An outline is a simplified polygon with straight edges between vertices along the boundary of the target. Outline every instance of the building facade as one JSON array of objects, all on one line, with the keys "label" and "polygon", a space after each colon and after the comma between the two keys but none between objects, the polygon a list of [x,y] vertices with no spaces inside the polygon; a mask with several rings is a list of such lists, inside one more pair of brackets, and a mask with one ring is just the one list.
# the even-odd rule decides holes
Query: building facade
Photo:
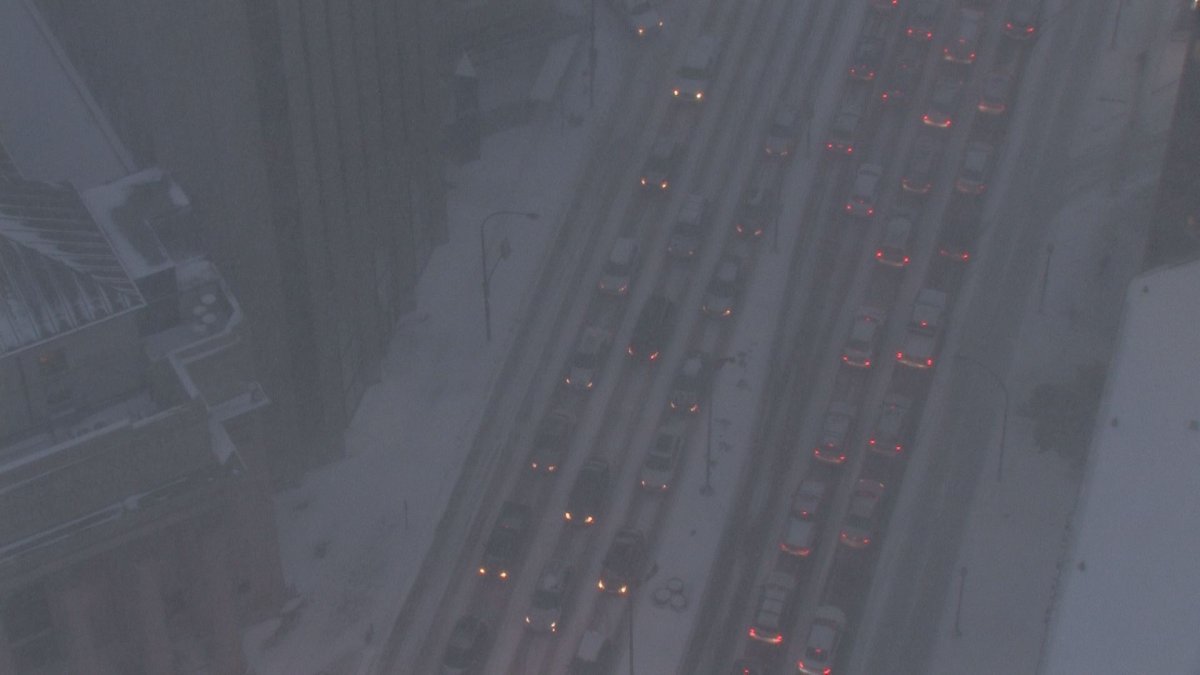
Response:
[{"label": "building facade", "polygon": [[433,246],[446,239],[445,190],[440,145],[444,91],[440,50],[445,29],[444,4],[433,0],[374,0],[277,2],[258,0],[225,0],[221,2],[25,0],[35,2],[116,131],[140,165],[159,165],[176,177],[202,214],[204,244],[245,308],[253,356],[272,406],[271,426],[282,465],[306,465],[311,452],[338,451],[341,435],[382,358],[396,318],[413,305],[415,284]]}]

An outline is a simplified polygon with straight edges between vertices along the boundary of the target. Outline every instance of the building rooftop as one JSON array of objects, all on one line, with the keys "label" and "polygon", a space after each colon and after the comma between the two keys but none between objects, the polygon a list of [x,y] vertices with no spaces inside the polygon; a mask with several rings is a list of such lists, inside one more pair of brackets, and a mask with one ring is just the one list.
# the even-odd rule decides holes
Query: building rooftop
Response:
[{"label": "building rooftop", "polygon": [[98,226],[74,189],[65,186],[13,178],[0,181],[0,357],[143,305],[144,301],[109,240]]},{"label": "building rooftop", "polygon": [[1200,291],[1200,260],[1183,265],[1151,271],[1135,279],[1127,291],[1122,327],[1093,438],[1083,484],[1072,525],[1073,538],[1061,571],[1059,597],[1048,637],[1043,674],[1051,675],[1120,670],[1149,673],[1200,673],[1200,650],[1194,637],[1200,621],[1200,542],[1194,526],[1200,519],[1200,501],[1194,496],[1200,479],[1200,338],[1196,298]]}]

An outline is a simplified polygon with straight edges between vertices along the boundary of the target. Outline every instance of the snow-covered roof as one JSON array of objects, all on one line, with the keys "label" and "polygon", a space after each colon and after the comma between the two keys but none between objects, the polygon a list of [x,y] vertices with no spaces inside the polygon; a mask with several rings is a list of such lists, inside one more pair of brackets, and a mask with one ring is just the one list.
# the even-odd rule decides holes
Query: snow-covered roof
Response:
[{"label": "snow-covered roof", "polygon": [[0,356],[143,305],[143,299],[107,238],[97,225],[75,191],[69,187],[16,178],[0,181]]},{"label": "snow-covered roof", "polygon": [[1195,497],[1200,480],[1200,315],[1200,260],[1183,265],[1151,271],[1135,279],[1128,290],[1119,342],[1109,373],[1108,387],[1099,414],[1082,489],[1072,527],[1074,535],[1060,578],[1060,589],[1042,670],[1045,675],[1122,671],[1150,673],[1195,673],[1200,665],[1200,644],[1195,639],[1200,620],[1200,541],[1195,526],[1200,520],[1200,500]]},{"label": "snow-covered roof", "polygon": [[169,218],[189,205],[186,196],[176,183],[159,168],[150,168],[104,185],[92,188],[81,193],[81,197],[98,224],[108,236],[119,256],[135,280],[173,266],[172,260],[154,224],[160,219]]}]

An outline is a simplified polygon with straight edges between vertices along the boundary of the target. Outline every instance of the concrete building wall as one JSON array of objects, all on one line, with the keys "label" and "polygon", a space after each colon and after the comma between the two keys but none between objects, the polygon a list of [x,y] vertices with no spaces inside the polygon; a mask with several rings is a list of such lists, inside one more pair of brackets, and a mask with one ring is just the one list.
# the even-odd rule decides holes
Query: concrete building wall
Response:
[{"label": "concrete building wall", "polygon": [[36,0],[84,76],[99,103],[140,160],[158,163],[179,179],[202,217],[206,247],[232,286],[248,316],[257,367],[277,414],[273,429],[285,456],[307,443],[335,447],[383,353],[396,317],[411,306],[416,281],[433,245],[445,239],[445,191],[437,132],[441,125],[438,92],[441,3],[430,0],[222,0],[215,2],[116,0],[102,1]]}]

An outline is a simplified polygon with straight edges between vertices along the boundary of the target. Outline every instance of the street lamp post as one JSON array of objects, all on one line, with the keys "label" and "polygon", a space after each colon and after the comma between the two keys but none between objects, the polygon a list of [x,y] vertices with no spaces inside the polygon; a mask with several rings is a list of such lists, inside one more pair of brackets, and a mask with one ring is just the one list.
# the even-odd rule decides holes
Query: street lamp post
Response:
[{"label": "street lamp post", "polygon": [[629,614],[628,619],[629,643],[629,675],[634,675],[634,611],[634,600],[636,596],[636,592],[643,583],[648,581],[658,572],[658,566],[655,562],[642,578],[636,578],[631,582],[628,609]]},{"label": "street lamp post", "polygon": [[1004,381],[995,371],[980,360],[961,354],[956,354],[955,357],[978,367],[986,373],[1000,386],[1004,399],[1002,423],[996,481],[1002,481],[1002,476],[1006,443],[1006,431],[1008,422],[1009,404],[1010,399],[1008,388]]},{"label": "street lamp post", "polygon": [[700,490],[702,494],[710,495],[714,492],[711,483],[711,467],[713,462],[711,457],[713,408],[715,408],[713,392],[715,385],[716,372],[725,364],[736,360],[732,357],[725,357],[714,361],[714,371],[710,379],[708,390],[706,445],[705,483]]},{"label": "street lamp post", "polygon": [[482,270],[482,289],[485,320],[485,329],[486,339],[489,343],[491,339],[490,312],[490,272],[487,265],[487,252],[485,234],[485,226],[492,218],[505,215],[518,215],[523,216],[530,220],[535,220],[539,217],[539,213],[508,210],[497,210],[484,217],[480,224],[481,266]]}]

